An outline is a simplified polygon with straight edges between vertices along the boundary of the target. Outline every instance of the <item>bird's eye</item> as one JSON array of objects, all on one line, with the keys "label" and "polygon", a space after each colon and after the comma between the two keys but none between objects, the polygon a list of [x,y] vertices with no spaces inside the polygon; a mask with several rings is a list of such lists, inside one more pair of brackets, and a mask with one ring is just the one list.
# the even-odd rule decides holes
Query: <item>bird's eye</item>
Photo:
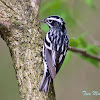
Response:
[{"label": "bird's eye", "polygon": [[52,23],[53,20],[48,20],[49,23]]}]

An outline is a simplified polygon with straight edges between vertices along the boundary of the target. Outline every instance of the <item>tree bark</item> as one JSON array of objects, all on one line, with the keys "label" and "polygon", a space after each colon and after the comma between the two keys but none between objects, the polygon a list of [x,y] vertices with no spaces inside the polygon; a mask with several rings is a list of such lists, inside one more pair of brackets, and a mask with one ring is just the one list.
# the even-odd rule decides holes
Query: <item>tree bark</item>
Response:
[{"label": "tree bark", "polygon": [[7,45],[9,48],[13,62],[13,65],[16,73],[16,77],[18,82],[19,90],[21,98],[21,100],[55,100],[55,93],[52,81],[51,86],[49,90],[49,93],[45,94],[43,92],[39,92],[39,86],[42,79],[43,73],[43,66],[41,57],[40,53],[42,46],[43,42],[41,34],[40,25],[38,21],[39,15],[38,17],[40,0],[0,0],[0,34],[1,36],[7,44]]}]

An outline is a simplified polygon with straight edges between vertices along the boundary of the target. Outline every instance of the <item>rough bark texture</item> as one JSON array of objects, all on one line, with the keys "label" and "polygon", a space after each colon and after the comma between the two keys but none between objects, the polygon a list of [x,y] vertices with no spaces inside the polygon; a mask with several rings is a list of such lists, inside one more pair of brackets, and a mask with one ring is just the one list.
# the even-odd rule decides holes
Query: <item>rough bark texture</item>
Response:
[{"label": "rough bark texture", "polygon": [[7,44],[7,45],[9,48],[13,62],[14,67],[15,69],[16,75],[17,81],[18,79],[18,84],[21,97],[22,100],[55,100],[55,94],[53,84],[52,82],[49,93],[45,94],[43,92],[39,92],[39,86],[42,79],[43,73],[42,75],[43,69],[42,59],[40,53],[43,41],[41,37],[40,25],[38,21],[38,15],[40,0],[0,0],[0,32],[1,36],[5,41]]}]

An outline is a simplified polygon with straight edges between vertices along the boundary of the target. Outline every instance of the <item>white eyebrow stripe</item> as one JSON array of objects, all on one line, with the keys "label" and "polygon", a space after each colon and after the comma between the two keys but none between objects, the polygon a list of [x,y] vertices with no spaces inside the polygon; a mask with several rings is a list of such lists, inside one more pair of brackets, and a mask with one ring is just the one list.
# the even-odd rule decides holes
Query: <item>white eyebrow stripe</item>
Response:
[{"label": "white eyebrow stripe", "polygon": [[54,20],[58,22],[62,23],[62,20],[61,19],[51,18],[46,18],[49,20]]}]

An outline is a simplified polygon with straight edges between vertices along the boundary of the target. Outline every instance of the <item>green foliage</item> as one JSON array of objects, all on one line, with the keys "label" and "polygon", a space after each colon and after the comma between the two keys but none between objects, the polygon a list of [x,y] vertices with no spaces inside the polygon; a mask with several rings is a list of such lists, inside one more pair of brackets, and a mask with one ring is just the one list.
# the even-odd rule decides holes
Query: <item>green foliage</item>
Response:
[{"label": "green foliage", "polygon": [[[70,44],[68,45],[73,47],[85,49],[88,53],[95,55],[99,55],[98,54],[100,51],[100,47],[98,47],[92,44],[87,44],[87,43],[84,39],[83,37],[86,35],[81,35],[77,38],[71,38],[70,40]],[[82,56],[80,56],[81,58],[89,62],[95,66],[98,67],[99,66],[99,62],[97,60],[89,58]],[[85,32],[84,34],[86,34]]]},{"label": "green foliage", "polygon": [[[94,46],[96,45],[88,44],[87,48],[86,49],[87,52],[94,55],[98,55],[100,51],[100,47]],[[99,66],[99,62],[96,60],[84,57],[86,61],[87,60],[88,61],[97,67]]]},{"label": "green foliage", "polygon": [[76,38],[70,38],[69,41],[70,41],[69,46],[78,47],[79,48],[83,48],[87,47],[87,44],[83,37],[84,37],[88,34],[87,33],[83,33],[83,34]]},{"label": "green foliage", "polygon": [[92,44],[88,44],[88,49],[86,50],[90,49],[93,50],[94,54],[98,55],[99,53],[100,55],[100,47],[96,46]]},{"label": "green foliage", "polygon": [[78,40],[74,38],[70,38],[69,41],[69,46],[78,47],[79,45],[79,41]]},{"label": "green foliage", "polygon": [[96,6],[94,4],[94,0],[83,0],[85,4],[86,4],[90,7],[92,8],[96,8]]},{"label": "green foliage", "polygon": [[[89,53],[94,55],[97,55],[97,51],[96,51],[96,48],[95,48],[96,46],[90,44],[88,44],[87,47],[85,49]],[[99,62],[97,60],[94,59],[90,59],[91,58],[83,57],[83,56],[81,56],[85,60],[91,63],[97,67],[99,66]],[[98,47],[97,47],[98,48]]]},{"label": "green foliage", "polygon": [[78,38],[78,39],[80,43],[80,45],[79,46],[83,48],[86,48],[87,46],[87,44],[85,40],[81,37]]},{"label": "green foliage", "polygon": [[[69,0],[44,0],[40,3],[42,3],[41,5],[40,12],[41,18],[39,19],[43,19],[50,15],[58,15],[60,16],[65,20],[67,27],[72,28],[74,28],[76,25],[77,27],[76,20],[73,18],[72,13],[70,9],[70,5],[69,4],[73,3]],[[100,47],[98,47],[92,44],[88,44],[86,40],[83,38],[86,37],[88,34],[88,32],[84,32],[86,33],[83,33],[77,37],[71,38],[70,36],[69,41],[69,46],[71,46],[77,48],[85,49],[88,53],[95,55],[99,55],[100,53]],[[78,56],[84,60],[86,60],[86,61],[91,63],[92,64],[97,67],[99,66],[98,61],[93,59],[82,56],[81,56],[77,54]],[[68,63],[71,58],[72,52],[68,51],[63,64],[62,67],[62,68]],[[92,8],[96,8],[95,3],[94,5],[94,0],[83,0],[83,2],[87,5]],[[45,37],[45,33],[49,30],[47,25],[43,24],[41,24],[41,27],[43,31],[42,34],[43,32],[43,38]]]},{"label": "green foliage", "polygon": [[86,56],[80,56],[80,57],[88,62],[89,62],[94,65],[94,66],[98,68],[99,66],[99,62],[97,60],[85,57]]}]

